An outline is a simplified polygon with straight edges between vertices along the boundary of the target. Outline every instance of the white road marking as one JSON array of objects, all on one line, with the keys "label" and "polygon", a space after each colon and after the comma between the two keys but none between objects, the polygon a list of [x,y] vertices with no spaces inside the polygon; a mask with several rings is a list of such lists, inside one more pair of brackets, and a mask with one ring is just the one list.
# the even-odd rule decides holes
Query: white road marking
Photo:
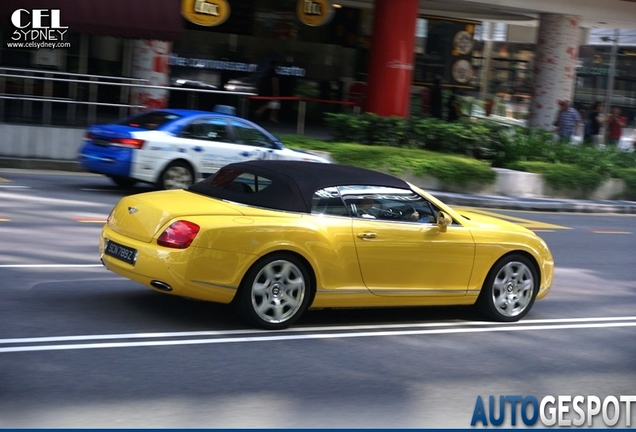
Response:
[{"label": "white road marking", "polygon": [[[396,325],[320,327],[299,327],[278,332],[259,330],[238,330],[191,332],[123,334],[119,335],[97,335],[4,339],[0,339],[0,344],[6,345],[17,344],[28,344],[52,342],[71,342],[93,340],[173,338],[182,337],[187,339],[167,340],[151,340],[127,342],[77,343],[46,345],[25,345],[0,347],[0,353],[9,352],[50,351],[109,348],[118,348],[215,344],[281,341],[354,338],[365,337],[404,336],[446,334],[480,333],[493,332],[569,330],[574,329],[594,329],[636,326],[636,317],[602,317],[598,318],[576,318],[545,320],[531,320],[514,323],[491,323],[474,321],[470,322],[432,323]],[[192,338],[204,336],[220,336],[212,338]],[[347,332],[336,333],[343,330]]]},{"label": "white road marking", "polygon": [[0,266],[0,268],[76,268],[97,267],[103,267],[103,264],[4,264]]},{"label": "white road marking", "polygon": [[8,200],[21,201],[26,204],[33,203],[51,205],[63,205],[72,206],[76,208],[83,207],[113,207],[109,204],[66,199],[60,198],[52,198],[40,196],[33,196],[22,194],[16,194],[6,191],[8,192],[0,192],[0,200]]}]

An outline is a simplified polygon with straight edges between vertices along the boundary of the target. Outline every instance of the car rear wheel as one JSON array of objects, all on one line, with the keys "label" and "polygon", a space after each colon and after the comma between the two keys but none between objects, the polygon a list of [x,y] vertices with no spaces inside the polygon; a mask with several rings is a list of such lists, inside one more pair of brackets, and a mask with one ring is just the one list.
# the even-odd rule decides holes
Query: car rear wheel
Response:
[{"label": "car rear wheel", "polygon": [[508,322],[518,321],[528,313],[534,303],[539,287],[539,278],[536,268],[529,259],[521,255],[514,254],[503,257],[495,263],[487,277],[478,299],[477,305],[484,314],[495,321]]},{"label": "car rear wheel", "polygon": [[158,188],[167,190],[174,189],[182,189],[187,188],[194,183],[194,176],[192,168],[188,163],[181,161],[176,161],[169,164],[160,175],[157,184]]},{"label": "car rear wheel", "polygon": [[293,255],[284,253],[278,253],[264,257],[255,263],[247,273],[242,283],[237,296],[236,305],[243,316],[247,321],[261,328],[271,330],[284,329],[296,322],[307,308],[312,296],[312,281],[304,263]]},{"label": "car rear wheel", "polygon": [[118,186],[122,187],[127,188],[134,186],[137,182],[137,180],[128,177],[116,176],[110,176],[111,180]]}]

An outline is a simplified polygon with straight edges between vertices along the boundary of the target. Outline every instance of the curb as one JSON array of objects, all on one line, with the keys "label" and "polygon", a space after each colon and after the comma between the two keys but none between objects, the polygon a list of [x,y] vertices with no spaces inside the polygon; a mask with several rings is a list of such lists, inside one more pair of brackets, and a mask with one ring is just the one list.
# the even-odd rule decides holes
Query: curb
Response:
[{"label": "curb", "polygon": [[0,157],[0,168],[10,168],[33,169],[56,170],[60,171],[81,172],[85,172],[78,162],[73,161],[46,159],[16,158],[6,157]]},{"label": "curb", "polygon": [[449,205],[505,209],[509,210],[540,211],[580,213],[636,214],[636,202],[628,201],[595,201],[539,198],[533,199],[505,197],[493,197],[458,194],[434,191],[428,191],[433,195]]},{"label": "curb", "polygon": [[[636,202],[630,201],[601,201],[546,198],[524,198],[500,196],[489,196],[469,194],[453,193],[423,188],[433,195],[449,205],[477,207],[511,210],[591,213],[636,214]],[[66,160],[0,157],[0,168],[36,169],[75,172],[86,172],[77,161]]]}]

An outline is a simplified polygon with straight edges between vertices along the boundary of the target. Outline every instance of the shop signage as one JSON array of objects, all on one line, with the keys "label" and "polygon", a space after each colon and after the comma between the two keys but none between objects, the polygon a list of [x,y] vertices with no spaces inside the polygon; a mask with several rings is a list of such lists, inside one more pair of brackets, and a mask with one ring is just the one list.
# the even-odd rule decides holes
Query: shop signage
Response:
[{"label": "shop signage", "polygon": [[474,31],[475,25],[472,21],[439,19],[435,17],[426,17],[428,26],[426,53],[417,55],[416,80],[427,82],[432,82],[435,77],[441,77],[443,82],[452,86],[471,87],[474,76],[474,69],[472,65],[472,57],[474,46]]},{"label": "shop signage", "polygon": [[182,16],[191,22],[198,25],[210,27],[219,25],[225,22],[230,17],[230,6],[227,0],[181,0],[181,10]]},{"label": "shop signage", "polygon": [[[175,53],[171,53],[168,58],[168,64],[172,66],[197,68],[202,69],[224,70],[238,72],[244,72],[249,74],[257,72],[258,65],[254,63],[236,62],[237,61],[208,59],[189,57],[182,57]],[[277,66],[276,73],[282,76],[290,76],[303,77],[306,73],[305,69],[297,66]]]},{"label": "shop signage", "polygon": [[[579,75],[588,75],[601,76],[605,76],[609,75],[609,68],[577,67],[576,72]],[[620,76],[620,71],[615,69],[614,74],[615,78],[616,77]]]},{"label": "shop signage", "polygon": [[297,16],[302,23],[309,26],[321,26],[329,22],[332,17],[334,10],[330,0],[298,0],[297,7]]}]

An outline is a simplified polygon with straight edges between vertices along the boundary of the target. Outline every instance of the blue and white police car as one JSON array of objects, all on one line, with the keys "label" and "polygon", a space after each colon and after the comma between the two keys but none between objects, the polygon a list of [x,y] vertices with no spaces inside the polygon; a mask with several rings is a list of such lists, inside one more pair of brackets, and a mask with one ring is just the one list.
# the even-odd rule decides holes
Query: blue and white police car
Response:
[{"label": "blue and white police car", "polygon": [[128,187],[138,182],[152,183],[161,189],[175,189],[186,188],[193,183],[214,173],[221,167],[233,162],[261,159],[296,160],[328,163],[328,159],[309,153],[286,148],[278,139],[256,124],[232,114],[231,110],[215,108],[215,112],[175,109],[164,109],[142,112],[112,124],[91,126],[87,129],[84,141],[79,151],[79,162],[86,171],[106,175],[118,185]]}]

